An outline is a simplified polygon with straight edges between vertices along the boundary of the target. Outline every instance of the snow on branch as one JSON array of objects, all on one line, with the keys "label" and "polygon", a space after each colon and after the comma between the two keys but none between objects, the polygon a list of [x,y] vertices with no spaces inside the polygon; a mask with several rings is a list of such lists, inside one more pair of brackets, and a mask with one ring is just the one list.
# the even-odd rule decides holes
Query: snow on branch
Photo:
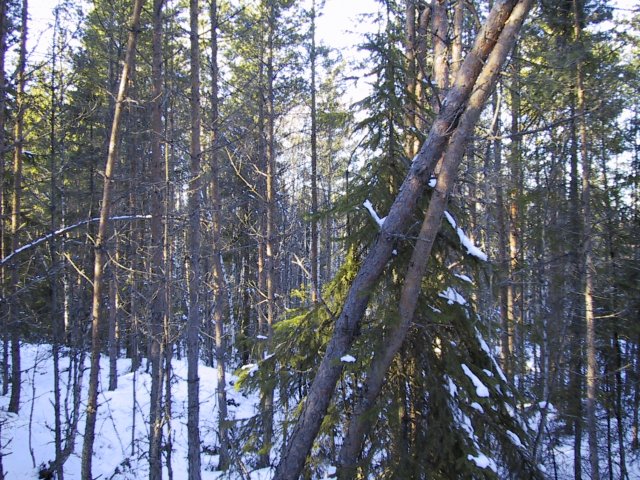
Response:
[{"label": "snow on branch", "polygon": [[467,250],[467,254],[474,256],[480,260],[484,261],[488,260],[487,254],[477,247],[465,233],[461,228],[457,227],[456,220],[448,213],[450,212],[445,211],[445,216],[448,221],[452,227],[457,233],[459,237],[461,243]]},{"label": "snow on branch", "polygon": [[367,199],[364,203],[363,201],[363,206],[367,209],[372,217],[376,222],[381,229],[386,219],[386,216],[382,218],[381,219],[373,207],[370,201]]},{"label": "snow on branch", "polygon": [[471,380],[474,385],[478,397],[485,397],[483,398],[489,397],[489,391],[487,387],[483,383],[468,367],[468,366],[463,363],[461,366],[466,376]]},{"label": "snow on branch", "polygon": [[[12,260],[16,256],[21,253],[29,250],[56,237],[83,226],[92,223],[97,222],[101,219],[97,217],[79,222],[70,226],[62,227],[18,248],[14,251],[0,260],[0,266],[5,264]],[[128,215],[126,216],[120,216],[110,217],[108,221],[127,221],[131,220],[148,219],[152,217],[149,215]]]},{"label": "snow on branch", "polygon": [[446,299],[448,304],[452,306],[455,302],[460,305],[466,305],[467,303],[466,299],[461,295],[452,287],[448,287],[446,290],[438,294],[439,297]]}]

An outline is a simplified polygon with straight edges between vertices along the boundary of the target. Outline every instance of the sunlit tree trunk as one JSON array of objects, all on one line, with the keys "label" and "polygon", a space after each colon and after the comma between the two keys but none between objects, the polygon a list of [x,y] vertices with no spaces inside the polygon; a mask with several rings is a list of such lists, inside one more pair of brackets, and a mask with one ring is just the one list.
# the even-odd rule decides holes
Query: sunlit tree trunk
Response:
[{"label": "sunlit tree trunk", "polygon": [[105,166],[103,191],[99,225],[95,241],[95,254],[93,280],[93,294],[91,315],[92,323],[91,363],[88,392],[84,441],[81,462],[81,476],[85,479],[92,479],[92,463],[98,403],[98,388],[100,364],[100,353],[102,344],[100,335],[101,325],[100,311],[103,286],[103,275],[106,252],[107,229],[111,203],[111,195],[113,184],[114,170],[119,148],[121,119],[128,88],[130,72],[134,56],[139,26],[140,16],[144,0],[135,0],[130,21],[126,54],[117,95],[109,141],[107,158]]},{"label": "sunlit tree trunk", "polygon": [[[264,260],[266,297],[267,309],[263,335],[268,338],[266,345],[270,345],[273,325],[276,313],[275,295],[277,278],[275,269],[276,263],[276,195],[275,121],[276,119],[274,89],[274,53],[276,18],[276,9],[272,2],[266,2],[267,39],[266,50],[266,105],[265,120],[266,124],[265,179],[265,194],[266,212],[264,238],[265,245]],[[259,465],[263,467],[270,465],[270,456],[273,440],[274,386],[268,385],[262,388],[261,397],[261,403],[263,435],[259,461]]]},{"label": "sunlit tree trunk", "polygon": [[[28,25],[28,0],[23,0],[22,5],[20,42],[17,77],[16,104],[16,117],[14,131],[14,142],[13,183],[11,221],[11,246],[14,253],[19,247],[19,234],[21,223],[22,181],[23,134],[24,124],[25,102],[26,67],[26,49]],[[19,278],[18,266],[15,262],[10,265],[10,278],[9,295],[13,297],[9,303],[9,328],[11,336],[12,385],[8,411],[14,413],[18,413],[20,405],[21,375],[20,342],[20,332],[21,320],[19,319],[17,294]]]},{"label": "sunlit tree trunk", "polygon": [[[297,479],[329,406],[336,383],[342,371],[341,358],[345,355],[355,339],[357,328],[367,307],[373,288],[392,254],[397,236],[402,234],[438,160],[444,152],[448,142],[456,128],[485,63],[516,6],[529,10],[530,0],[520,2],[505,0],[496,3],[490,13],[482,30],[478,35],[474,46],[467,56],[454,83],[447,96],[426,140],[411,167],[385,221],[380,234],[370,249],[350,287],[340,314],[336,318],[334,332],[327,346],[326,352],[302,406],[300,415],[290,440],[286,446],[274,476],[276,480]],[[466,144],[466,139],[461,139],[462,144]]]},{"label": "sunlit tree trunk", "polygon": [[[8,25],[6,12],[7,8],[7,2],[1,2],[0,5],[0,179],[5,179],[5,151],[6,147],[5,124],[6,93],[5,84],[5,61],[7,46],[6,42]],[[0,307],[0,318],[2,318],[2,327],[3,332],[2,337],[3,342],[2,365],[2,395],[6,395],[9,391],[8,346],[8,333],[5,307],[4,302]],[[7,254],[5,243],[5,219],[6,215],[5,208],[5,188],[4,181],[0,181],[0,258],[4,258]],[[0,265],[0,296],[5,298],[5,267]]]},{"label": "sunlit tree trunk", "polygon": [[318,181],[317,167],[318,157],[317,132],[316,77],[317,57],[315,24],[316,26],[316,9],[315,0],[312,0],[311,23],[311,44],[310,55],[311,80],[310,84],[311,94],[311,133],[310,137],[311,147],[311,236],[310,254],[311,288],[311,301],[314,305],[319,299],[318,246]]},{"label": "sunlit tree trunk", "polygon": [[[593,285],[594,267],[592,255],[592,241],[591,188],[590,181],[591,163],[588,148],[587,126],[585,116],[586,111],[584,81],[583,64],[580,59],[576,65],[576,96],[579,127],[580,149],[582,165],[582,219],[583,223],[582,240],[582,267],[584,278],[584,308],[585,328],[586,362],[587,369],[586,376],[586,409],[587,431],[589,442],[589,460],[591,468],[591,479],[599,480],[600,476],[599,471],[597,425],[597,380],[598,368],[596,354],[596,340],[595,321],[593,307]],[[573,0],[572,4],[574,20],[574,38],[579,44],[582,40],[582,23],[584,14],[582,6],[578,4],[578,0]]]}]

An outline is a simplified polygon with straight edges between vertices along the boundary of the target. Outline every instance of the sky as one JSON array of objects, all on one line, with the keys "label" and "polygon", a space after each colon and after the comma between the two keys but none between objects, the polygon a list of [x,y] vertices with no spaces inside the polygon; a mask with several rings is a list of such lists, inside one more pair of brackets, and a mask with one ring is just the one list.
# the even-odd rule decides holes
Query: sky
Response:
[{"label": "sky", "polygon": [[[352,49],[359,41],[359,33],[371,30],[374,26],[364,23],[358,19],[358,14],[375,12],[378,6],[375,0],[326,0],[322,15],[318,21],[317,28],[318,35],[322,42],[343,52]],[[29,0],[30,24],[30,45],[29,50],[35,49],[36,55],[44,56],[51,36],[51,32],[48,26],[52,21],[52,10],[58,2],[57,0]]]}]

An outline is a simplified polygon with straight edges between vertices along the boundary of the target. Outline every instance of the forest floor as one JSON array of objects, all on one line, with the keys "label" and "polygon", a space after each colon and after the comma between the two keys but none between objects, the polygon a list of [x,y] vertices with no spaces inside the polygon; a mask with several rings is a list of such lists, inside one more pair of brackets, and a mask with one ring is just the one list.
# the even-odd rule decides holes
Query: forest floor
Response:
[{"label": "forest floor", "polygon": [[[9,396],[0,397],[0,409],[2,460],[6,479],[37,479],[41,465],[46,464],[55,458],[54,427],[54,384],[52,351],[49,345],[33,345],[23,344],[22,349],[23,381],[20,414],[16,415],[6,413]],[[92,476],[97,479],[139,479],[148,477],[148,421],[150,376],[141,369],[135,374],[130,372],[130,360],[122,359],[118,361],[118,389],[100,393]],[[201,427],[203,480],[219,479],[223,474],[215,471],[218,459],[214,447],[217,443],[217,406],[216,395],[217,377],[215,369],[201,365],[199,369],[200,385],[200,423]],[[186,359],[173,359],[173,366],[171,430],[172,434],[172,450],[171,461],[174,480],[187,479],[187,431],[186,427],[187,397],[187,374]],[[244,395],[230,385],[227,391],[230,417],[238,423],[255,415],[258,402],[257,397]],[[65,480],[80,479],[80,458],[84,428],[84,417],[81,417],[74,452],[65,464]],[[60,363],[62,399],[63,405],[67,396],[68,356],[63,356]],[[269,469],[252,471],[248,465],[239,465],[240,469],[245,469],[252,480],[260,480],[270,477]],[[104,356],[101,360],[101,383],[105,391],[108,384],[108,359]],[[86,395],[87,369],[83,384],[83,408]],[[241,452],[233,452],[236,463],[242,460]],[[233,383],[236,377],[228,373],[227,381]],[[71,409],[71,397],[66,399]],[[169,478],[166,466],[164,478]],[[84,364],[89,368],[88,356]]]},{"label": "forest floor", "polygon": [[[37,479],[42,465],[46,466],[55,457],[54,414],[54,378],[51,346],[23,344],[22,348],[23,382],[20,415],[7,414],[8,396],[0,396],[0,441],[3,469],[7,480]],[[95,479],[139,479],[148,477],[148,420],[150,377],[143,368],[134,374],[130,370],[130,360],[122,359],[118,361],[118,389],[101,393],[94,450],[93,475]],[[273,472],[269,469],[255,470],[250,467],[252,452],[245,452],[239,437],[239,429],[235,430],[234,470],[243,474],[226,475],[215,470],[218,459],[215,447],[217,443],[217,409],[216,394],[217,378],[215,369],[201,365],[199,370],[200,384],[201,425],[203,480],[227,478],[235,479],[268,480]],[[171,438],[172,444],[171,463],[173,480],[187,479],[187,434],[186,425],[187,385],[186,359],[173,359]],[[573,453],[572,438],[568,437],[545,452],[545,468],[549,478],[563,480],[572,478]],[[229,372],[226,377],[229,384],[227,390],[230,420],[238,427],[256,414],[259,403],[257,395],[245,395],[232,387],[237,378]],[[84,421],[81,416],[74,452],[65,464],[65,480],[80,479],[80,459]],[[64,404],[71,408],[71,392],[67,388],[69,369],[69,356],[63,355],[60,362],[61,396],[64,417]],[[640,478],[640,458],[629,449],[627,461],[629,479]],[[108,385],[108,359],[103,356],[101,367],[101,385]],[[602,478],[620,478],[617,464],[614,468],[616,475],[609,477],[607,468]],[[83,403],[86,395],[87,369],[83,381]],[[585,438],[583,451],[586,466],[587,446]],[[549,417],[549,425],[553,425],[554,419],[552,413]],[[164,478],[171,478],[165,466]],[[87,368],[89,363],[88,357],[84,363]]]}]

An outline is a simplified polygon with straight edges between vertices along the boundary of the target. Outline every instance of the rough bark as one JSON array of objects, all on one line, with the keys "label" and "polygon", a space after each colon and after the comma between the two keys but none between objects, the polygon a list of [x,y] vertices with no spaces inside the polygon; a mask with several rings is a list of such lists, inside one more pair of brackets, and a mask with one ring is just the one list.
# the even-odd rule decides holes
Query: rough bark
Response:
[{"label": "rough bark", "polygon": [[90,369],[84,441],[81,462],[81,477],[87,479],[91,479],[93,450],[98,403],[98,384],[99,378],[101,341],[100,332],[102,323],[100,313],[103,284],[103,275],[106,252],[105,246],[111,201],[114,173],[114,168],[118,154],[120,135],[121,118],[125,103],[131,68],[133,62],[139,27],[140,16],[144,0],[135,0],[129,27],[129,32],[125,59],[119,85],[113,117],[104,174],[104,181],[99,223],[95,243],[95,252],[93,282],[93,291],[91,317],[92,321],[92,340]]},{"label": "rough bark", "polygon": [[[5,61],[7,46],[7,16],[6,14],[7,2],[1,2],[0,5],[0,179],[5,179],[5,160],[4,156],[6,147],[5,122],[6,89],[5,88]],[[2,395],[6,395],[9,390],[9,385],[7,319],[4,301],[0,305],[0,318],[2,318],[3,342],[2,369]],[[0,182],[0,258],[4,258],[6,254],[5,237],[6,230],[5,221],[6,214],[5,207],[5,187],[4,182]],[[5,297],[5,268],[0,264],[0,296]]]},{"label": "rough bark", "polygon": [[311,22],[311,42],[310,55],[311,79],[310,83],[311,95],[311,130],[310,134],[311,150],[311,241],[310,249],[311,295],[311,303],[316,304],[319,299],[318,248],[318,189],[317,182],[318,178],[317,169],[318,156],[317,139],[317,116],[316,93],[316,66],[317,62],[316,39],[315,27],[316,23],[316,15],[315,0],[312,1]]},{"label": "rough bark", "polygon": [[165,204],[165,163],[162,152],[161,143],[163,132],[162,110],[163,98],[162,46],[163,32],[163,21],[162,14],[164,0],[153,0],[152,63],[152,81],[153,87],[150,117],[151,123],[151,157],[150,166],[151,188],[151,219],[150,223],[151,237],[151,259],[150,264],[153,293],[149,328],[150,338],[150,349],[149,356],[151,367],[149,449],[149,480],[160,480],[162,476],[162,432],[163,428],[162,389],[164,374],[163,370],[164,322],[166,307],[166,299],[164,247],[165,242],[163,221]]},{"label": "rough bark", "polygon": [[[275,297],[277,285],[276,269],[276,238],[277,234],[276,217],[276,187],[277,177],[276,160],[275,123],[276,119],[274,82],[275,78],[275,65],[276,7],[272,2],[266,2],[267,30],[266,56],[265,60],[266,68],[266,99],[265,124],[266,131],[265,172],[265,194],[266,212],[264,236],[265,245],[264,258],[266,298],[267,309],[263,335],[267,337],[266,344],[270,346],[273,326],[276,316],[276,306]],[[261,392],[262,436],[262,443],[258,463],[262,467],[270,466],[270,456],[273,440],[274,386],[270,384],[263,387]]]},{"label": "rough bark", "polygon": [[464,7],[463,0],[458,0],[455,5],[453,23],[453,35],[451,45],[451,55],[450,70],[452,78],[455,78],[462,61],[463,39],[463,31]]},{"label": "rough bark", "polygon": [[188,441],[188,480],[200,480],[201,475],[200,437],[199,424],[199,376],[198,372],[199,354],[200,302],[201,267],[200,263],[201,253],[200,205],[201,201],[201,143],[200,76],[200,56],[198,26],[199,12],[198,0],[190,0],[190,106],[191,128],[190,151],[190,177],[188,205],[189,222],[188,273],[189,306],[186,337],[187,347],[188,384],[187,417]]},{"label": "rough bark", "polygon": [[[591,469],[591,479],[596,480],[600,479],[598,453],[597,420],[597,376],[598,368],[596,354],[596,340],[595,321],[593,307],[593,295],[594,269],[592,247],[591,187],[590,180],[591,161],[588,150],[588,137],[587,133],[583,63],[580,59],[576,65],[576,92],[577,110],[579,125],[580,153],[582,164],[582,220],[583,224],[582,237],[582,272],[584,276],[584,282],[583,286],[586,352],[586,385],[587,391],[585,408],[586,410],[587,432],[589,443],[589,461]],[[582,29],[581,24],[584,13],[577,0],[572,1],[573,14],[574,40],[579,43],[582,41]]]},{"label": "rough bark", "polygon": [[213,288],[214,302],[213,317],[215,329],[215,354],[217,374],[218,429],[219,447],[219,455],[218,470],[227,470],[230,465],[230,448],[228,430],[228,420],[225,371],[226,363],[225,355],[226,349],[226,343],[224,337],[224,320],[229,312],[227,284],[225,284],[222,260],[221,229],[222,224],[221,213],[222,208],[220,191],[219,152],[220,147],[218,141],[219,119],[218,76],[218,23],[217,0],[212,0],[210,6],[211,34],[210,38],[211,50],[211,123],[212,142],[210,191],[213,210],[212,214]]},{"label": "rough bark", "polygon": [[[406,0],[405,5],[405,40],[406,82],[407,98],[405,108],[405,126],[409,128],[416,128],[416,111],[418,104],[417,94],[419,91],[417,80],[418,76],[418,71],[416,63],[417,42],[416,35],[416,4],[414,0]],[[414,135],[407,135],[405,143],[405,152],[408,158],[413,158],[417,152],[419,144]]]},{"label": "rough bark", "polygon": [[416,202],[423,192],[436,163],[444,151],[448,141],[455,130],[459,117],[463,112],[482,69],[517,1],[504,0],[496,3],[464,62],[454,83],[444,101],[426,140],[415,159],[394,202],[378,237],[361,266],[350,288],[341,312],[336,320],[333,334],[304,403],[289,442],[286,446],[274,476],[276,480],[295,479],[299,476],[330,403],[336,383],[342,371],[341,357],[346,354],[352,344],[372,291],[391,255],[397,237],[403,235],[415,209]]},{"label": "rough bark", "polygon": [[436,95],[434,99],[434,110],[438,112],[441,100],[444,97],[449,84],[449,65],[448,61],[449,47],[448,31],[447,10],[448,0],[433,0],[432,13],[432,27],[434,59],[433,70],[433,75],[436,85]]},{"label": "rough bark", "polygon": [[414,316],[420,294],[422,279],[426,271],[427,263],[438,232],[450,193],[455,182],[458,167],[464,155],[467,143],[487,99],[494,87],[501,69],[516,39],[521,26],[532,4],[532,0],[524,0],[515,7],[500,36],[497,44],[487,59],[485,67],[478,78],[472,95],[445,152],[441,170],[412,253],[402,289],[399,305],[400,322],[394,327],[386,340],[384,349],[374,357],[363,388],[364,394],[357,404],[346,434],[339,457],[338,478],[354,478],[357,459],[370,426],[369,410],[373,407],[382,388],[387,371],[393,359],[403,344]]},{"label": "rough bark", "polygon": [[[17,78],[16,103],[16,117],[14,129],[14,141],[13,184],[11,216],[11,249],[14,254],[19,246],[19,239],[22,193],[22,176],[23,136],[25,105],[26,63],[26,47],[28,31],[28,0],[23,0],[22,4],[20,41]],[[11,339],[11,356],[12,366],[11,370],[12,382],[11,394],[8,408],[9,412],[18,413],[20,404],[21,378],[20,337],[20,324],[16,294],[17,293],[19,277],[18,267],[15,263],[10,266],[10,277],[9,294],[12,298],[9,304],[9,327]]]}]

